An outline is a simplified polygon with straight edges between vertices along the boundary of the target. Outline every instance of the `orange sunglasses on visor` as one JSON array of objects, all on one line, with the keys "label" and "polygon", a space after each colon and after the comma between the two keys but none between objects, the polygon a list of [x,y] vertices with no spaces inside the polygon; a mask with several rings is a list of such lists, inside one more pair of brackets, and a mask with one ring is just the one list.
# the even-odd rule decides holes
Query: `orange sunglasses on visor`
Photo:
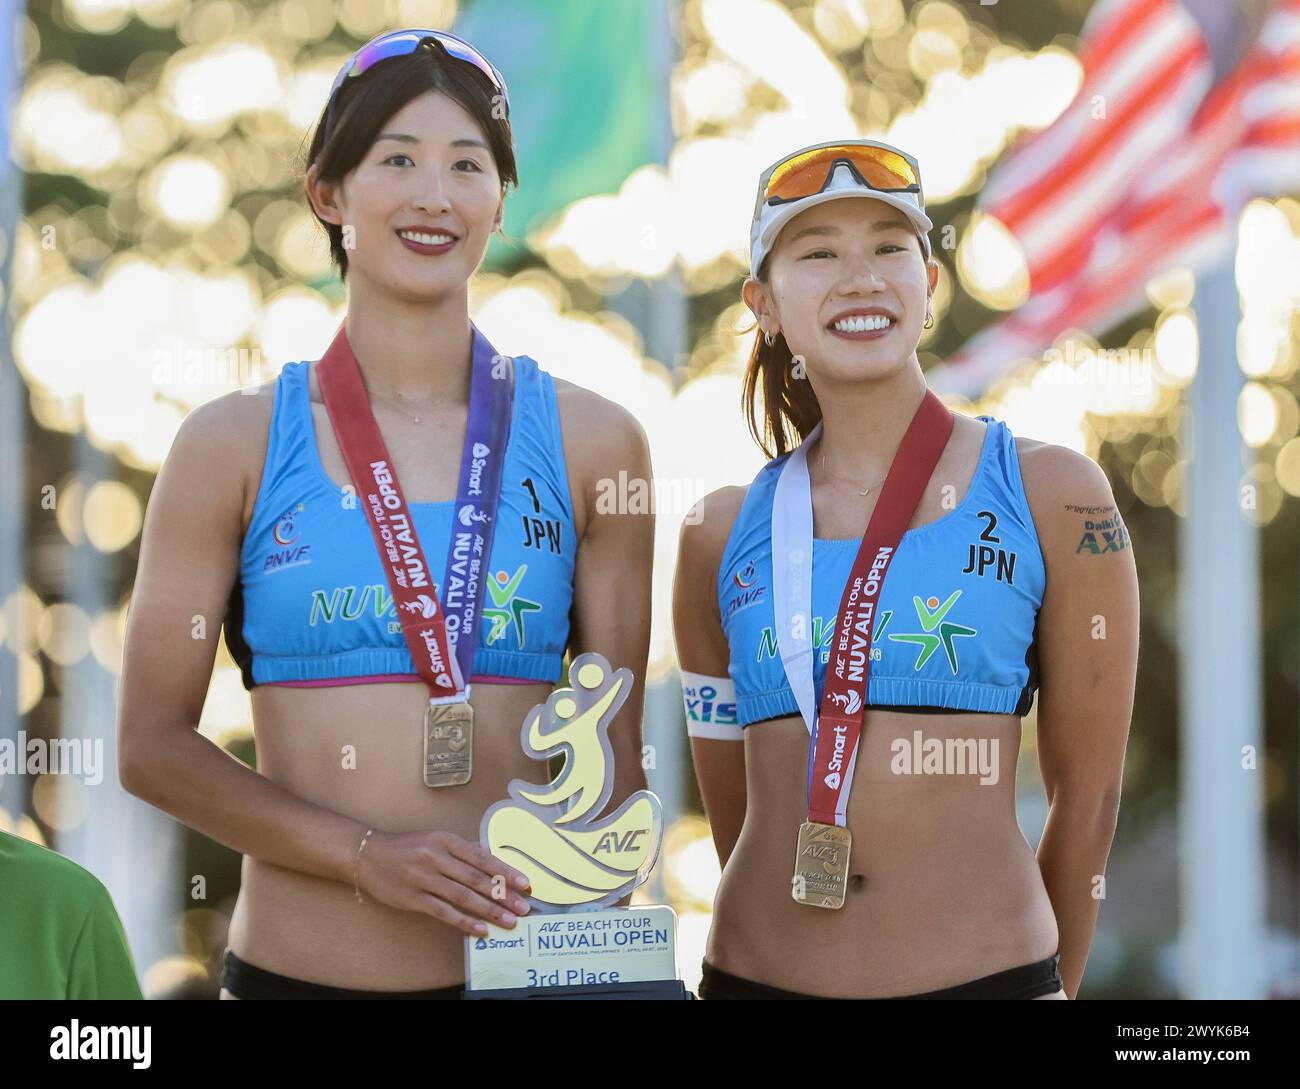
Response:
[{"label": "orange sunglasses on visor", "polygon": [[809,197],[824,191],[832,178],[836,165],[844,163],[861,185],[883,192],[914,192],[920,194],[919,165],[908,156],[888,148],[863,144],[842,144],[798,153],[774,166],[762,191],[761,203],[775,205]]}]

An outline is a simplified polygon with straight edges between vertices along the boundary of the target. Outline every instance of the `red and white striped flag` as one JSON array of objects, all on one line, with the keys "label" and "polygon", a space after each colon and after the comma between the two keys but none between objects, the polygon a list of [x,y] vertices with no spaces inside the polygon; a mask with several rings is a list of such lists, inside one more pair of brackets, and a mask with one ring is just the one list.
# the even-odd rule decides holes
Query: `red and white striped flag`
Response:
[{"label": "red and white striped flag", "polygon": [[1012,148],[996,166],[978,201],[982,210],[1001,221],[1018,241],[1028,267],[1032,294],[1047,291],[1068,279],[1085,263],[1096,230],[1131,189],[1134,178],[1158,163],[1163,152],[1183,134],[1214,81],[1210,49],[1201,26],[1180,0],[1099,0],[1083,26],[1080,62],[1085,73],[1078,94],[1060,117],[1039,133]]},{"label": "red and white striped flag", "polygon": [[[1172,266],[1203,268],[1230,247],[1239,208],[1251,197],[1300,190],[1300,0],[1276,0],[1256,36],[1248,16],[1233,25],[1251,36],[1235,47],[1230,35],[1215,36],[1203,54],[1215,71],[1225,66],[1177,136],[1152,152],[1138,154],[1120,137],[1132,159],[1126,166],[1124,189],[1096,191],[1083,232],[1071,229],[1067,219],[1057,220],[1063,236],[1049,255],[1038,252],[1041,273],[1035,282],[1031,254],[1031,296],[1018,310],[976,335],[955,355],[928,375],[934,389],[974,396],[1007,369],[1047,348],[1070,327],[1098,333],[1144,307],[1146,281]],[[1088,25],[1104,28],[1165,26],[1172,0],[1103,0],[1089,17]],[[1014,177],[1007,183],[1000,172],[985,198],[991,211],[1018,207],[1005,194],[1028,191],[1017,181],[1031,176],[1015,150],[1007,165]],[[1044,173],[1043,141],[1078,104],[1023,148],[1040,147],[1033,167]],[[1110,72],[1115,70],[1114,42],[1106,55]],[[1221,16],[1237,9],[1229,2],[1214,9]],[[1186,105],[1180,96],[1174,108],[1180,118]],[[1166,12],[1165,23],[1151,18],[1157,9]],[[1078,214],[1079,204],[1069,204],[1069,215]],[[1067,148],[1066,158],[1075,160],[1075,148]]]}]

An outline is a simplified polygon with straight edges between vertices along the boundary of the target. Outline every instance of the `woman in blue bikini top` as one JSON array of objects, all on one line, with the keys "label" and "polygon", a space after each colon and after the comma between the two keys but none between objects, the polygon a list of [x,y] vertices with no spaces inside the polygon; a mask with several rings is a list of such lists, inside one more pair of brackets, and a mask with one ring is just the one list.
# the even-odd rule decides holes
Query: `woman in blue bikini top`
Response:
[{"label": "woman in blue bikini top", "polygon": [[[363,490],[345,461],[318,361],[292,362],[267,386],[225,396],[194,411],[181,428],[151,497],[127,636],[121,705],[121,773],[125,787],[244,856],[242,884],[230,928],[222,993],[235,997],[457,996],[464,979],[464,939],[492,923],[509,928],[528,907],[523,876],[479,846],[480,819],[513,778],[546,778],[519,744],[523,719],[564,677],[564,656],[595,649],[636,680],[610,731],[618,770],[616,798],[643,785],[639,731],[648,643],[653,519],[596,509],[599,480],[613,474],[651,481],[645,434],[630,413],[594,393],[554,378],[526,355],[514,356],[510,408],[483,417],[494,429],[509,424],[504,451],[466,438],[474,423],[471,374],[490,345],[468,317],[468,284],[501,222],[507,185],[517,183],[504,80],[469,44],[435,31],[384,34],[356,53],[343,68],[312,140],[304,188],[350,290],[344,331],[440,602],[476,569],[479,612],[462,675],[473,711],[470,781],[426,786],[425,717],[431,692],[417,672],[397,601],[368,519]],[[251,695],[258,770],[246,768],[197,731],[224,617],[225,641]],[[460,502],[462,460],[471,483],[487,461],[499,467],[499,495],[489,549],[481,556],[451,544],[477,532],[486,512]],[[432,617],[438,604],[427,596],[413,604]]]},{"label": "woman in blue bikini top", "polygon": [[[930,394],[917,355],[938,275],[916,159],[879,141],[849,140],[800,149],[772,165],[759,181],[744,298],[759,324],[744,386],[754,435],[771,459],[748,486],[715,491],[684,521],[674,593],[674,625],[697,776],[723,869],[704,966],[700,997],[1074,997],[1083,970],[1098,908],[1091,876],[1103,873],[1113,830],[1135,675],[1138,602],[1133,557],[1106,478],[1092,460],[1071,450],[1017,437],[996,417],[955,414],[919,500],[891,554],[869,629],[851,633],[867,680],[834,706],[859,718],[861,741],[843,740],[833,774],[814,778],[808,762],[849,575],[901,443]],[[1051,810],[1036,859],[1015,819],[1015,783],[1021,724],[1037,693],[1038,752]],[[807,882],[838,892],[810,898]],[[752,416],[761,390],[764,415]]]}]

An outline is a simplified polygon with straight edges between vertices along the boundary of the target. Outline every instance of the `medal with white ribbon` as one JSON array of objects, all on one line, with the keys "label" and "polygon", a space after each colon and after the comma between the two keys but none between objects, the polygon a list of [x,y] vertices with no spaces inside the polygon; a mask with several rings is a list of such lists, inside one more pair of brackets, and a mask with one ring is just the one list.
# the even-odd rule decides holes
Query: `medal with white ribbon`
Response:
[{"label": "medal with white ribbon", "polygon": [[824,430],[821,421],[789,456],[778,477],[772,503],[773,598],[778,644],[786,675],[810,734],[807,776],[807,819],[799,829],[792,897],[801,903],[838,910],[846,897],[851,839],[845,813],[867,705],[872,639],[877,607],[887,571],[954,426],[954,415],[928,388],[894,457],[847,580],[836,617],[820,708],[816,703],[811,611],[812,595],[813,512],[806,451]]}]

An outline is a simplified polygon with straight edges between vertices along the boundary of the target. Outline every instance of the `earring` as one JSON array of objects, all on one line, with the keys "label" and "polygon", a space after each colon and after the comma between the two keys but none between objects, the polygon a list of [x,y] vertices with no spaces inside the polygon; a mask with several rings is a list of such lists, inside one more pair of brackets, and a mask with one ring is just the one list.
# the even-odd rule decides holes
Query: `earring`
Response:
[{"label": "earring", "polygon": [[765,342],[768,347],[772,347],[774,345],[775,335],[770,331],[764,330],[763,334]]},{"label": "earring", "polygon": [[924,328],[928,329],[934,326],[934,321],[933,316],[931,313],[927,313],[927,318],[925,323]]}]

